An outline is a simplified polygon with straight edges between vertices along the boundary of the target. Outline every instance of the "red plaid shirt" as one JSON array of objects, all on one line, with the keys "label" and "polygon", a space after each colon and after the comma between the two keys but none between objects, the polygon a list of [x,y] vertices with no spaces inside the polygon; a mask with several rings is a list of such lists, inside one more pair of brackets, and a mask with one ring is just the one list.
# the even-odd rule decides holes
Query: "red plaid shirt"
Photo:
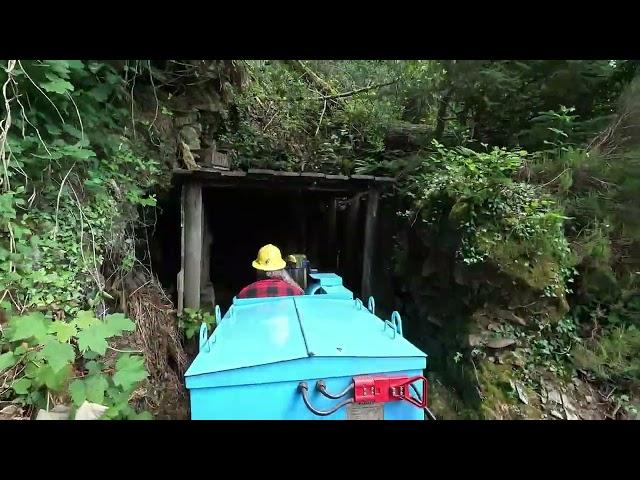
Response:
[{"label": "red plaid shirt", "polygon": [[265,279],[253,283],[242,289],[237,296],[237,298],[261,298],[268,297],[291,296],[304,295],[304,291],[300,288],[294,286],[280,279]]}]

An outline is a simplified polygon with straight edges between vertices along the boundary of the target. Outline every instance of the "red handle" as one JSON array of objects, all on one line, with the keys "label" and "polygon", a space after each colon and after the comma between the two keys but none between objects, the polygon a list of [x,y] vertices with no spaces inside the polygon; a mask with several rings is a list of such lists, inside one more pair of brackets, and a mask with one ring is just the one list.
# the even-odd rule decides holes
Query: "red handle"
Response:
[{"label": "red handle", "polygon": [[[423,408],[427,406],[427,379],[423,376],[416,376],[408,379],[395,381],[392,379],[390,382],[390,393],[391,397],[407,401],[412,404],[420,408]],[[413,383],[422,379],[422,392],[421,399],[418,400],[411,396],[409,388]]]}]

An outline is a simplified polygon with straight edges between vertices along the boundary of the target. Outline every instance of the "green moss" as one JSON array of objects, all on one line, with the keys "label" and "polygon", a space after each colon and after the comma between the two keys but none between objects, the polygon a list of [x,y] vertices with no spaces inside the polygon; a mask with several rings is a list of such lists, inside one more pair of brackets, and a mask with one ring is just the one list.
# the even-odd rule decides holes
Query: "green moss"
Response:
[{"label": "green moss", "polygon": [[573,362],[578,368],[592,372],[600,380],[618,382],[630,388],[640,388],[640,330],[632,326],[630,327],[614,327],[598,340],[576,347],[572,353]]},{"label": "green moss", "polygon": [[511,367],[507,365],[499,365],[485,360],[481,365],[479,369],[479,377],[480,385],[484,398],[481,406],[481,410],[486,418],[503,418],[507,414],[511,406],[516,403],[508,394],[511,388],[511,382],[513,379],[513,371]]}]

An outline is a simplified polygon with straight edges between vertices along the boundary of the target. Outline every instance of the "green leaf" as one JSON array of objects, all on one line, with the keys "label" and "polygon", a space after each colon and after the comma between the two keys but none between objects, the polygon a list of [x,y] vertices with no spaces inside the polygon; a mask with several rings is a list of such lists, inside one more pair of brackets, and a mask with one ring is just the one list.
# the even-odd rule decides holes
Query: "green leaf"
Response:
[{"label": "green leaf", "polygon": [[64,124],[63,126],[63,130],[73,136],[79,139],[83,138],[83,136],[82,131],[78,129],[72,125],[68,124]]},{"label": "green leaf", "polygon": [[39,385],[45,385],[50,389],[56,392],[60,391],[64,386],[66,382],[71,375],[72,370],[70,365],[65,366],[59,372],[54,372],[48,364],[37,369],[36,375],[34,381]]},{"label": "green leaf", "polygon": [[70,384],[69,388],[69,392],[73,401],[74,405],[79,406],[86,400],[86,389],[85,384],[82,380],[76,379]]},{"label": "green leaf", "polygon": [[75,360],[75,352],[73,346],[67,343],[61,343],[55,340],[53,340],[46,344],[46,345],[42,351],[42,356],[48,363],[51,366],[53,373],[57,373],[63,368],[71,363]]},{"label": "green leaf", "polygon": [[[68,78],[69,61],[65,60],[45,60],[45,64],[51,71],[60,76],[64,78]],[[48,79],[53,80],[57,79],[56,75],[47,72],[45,75]]]},{"label": "green leaf", "polygon": [[94,312],[90,311],[79,311],[74,322],[78,329],[83,330],[88,328],[100,322],[95,316]]},{"label": "green leaf", "polygon": [[564,132],[558,129],[550,127],[548,127],[548,131],[549,130],[555,133],[563,136],[566,138],[568,138],[568,135]]},{"label": "green leaf", "polygon": [[88,351],[83,354],[83,358],[87,360],[91,360],[92,361],[100,356],[99,354],[91,351]]},{"label": "green leaf", "polygon": [[86,328],[77,335],[78,343],[81,352],[85,352],[88,350],[95,352],[101,355],[105,354],[108,345],[105,339],[107,336],[105,330],[105,324],[99,323]]},{"label": "green leaf", "polygon": [[0,355],[0,373],[9,368],[13,367],[18,361],[18,359],[13,352],[7,352]]},{"label": "green leaf", "polygon": [[28,379],[23,377],[16,381],[11,385],[11,387],[15,392],[17,394],[22,395],[27,394],[32,384],[31,380]]},{"label": "green leaf", "polygon": [[124,390],[128,390],[140,381],[147,378],[148,374],[144,366],[144,360],[142,356],[132,356],[128,354],[124,354],[119,357],[116,363],[116,371],[113,377],[113,381],[116,386],[121,386]]},{"label": "green leaf", "polygon": [[26,315],[18,316],[14,316],[9,320],[9,325],[12,329],[12,334],[9,340],[14,341],[28,339],[32,337],[39,343],[48,335],[48,326],[51,321],[40,312],[33,312]]},{"label": "green leaf", "polygon": [[77,70],[84,70],[85,66],[84,62],[81,60],[68,60],[66,61],[70,69]]},{"label": "green leaf", "polygon": [[[73,158],[85,160],[96,156],[95,152],[82,146],[81,142],[76,143],[78,144],[72,145],[65,145],[64,147],[60,148],[60,152],[65,156],[73,157]],[[77,133],[80,135],[80,132]]]},{"label": "green leaf", "polygon": [[96,374],[101,372],[103,368],[103,365],[93,360],[90,361],[85,364],[85,367],[88,371],[89,375],[91,375]]},{"label": "green leaf", "polygon": [[55,321],[49,325],[49,333],[55,334],[60,342],[69,342],[69,340],[77,334],[76,326],[72,323],[68,323],[61,321]]},{"label": "green leaf", "polygon": [[50,79],[54,78],[52,81],[40,83],[41,88],[47,92],[61,94],[63,95],[69,92],[74,90],[74,86],[69,82],[58,77],[51,75],[46,75]]},{"label": "green leaf", "polygon": [[135,331],[136,326],[134,322],[127,318],[121,313],[117,313],[115,314],[107,315],[104,320],[106,336],[109,337],[120,335],[124,331]]},{"label": "green leaf", "polygon": [[86,395],[86,399],[91,402],[102,404],[104,401],[105,392],[108,387],[108,382],[105,376],[100,374],[90,376],[85,379]]}]

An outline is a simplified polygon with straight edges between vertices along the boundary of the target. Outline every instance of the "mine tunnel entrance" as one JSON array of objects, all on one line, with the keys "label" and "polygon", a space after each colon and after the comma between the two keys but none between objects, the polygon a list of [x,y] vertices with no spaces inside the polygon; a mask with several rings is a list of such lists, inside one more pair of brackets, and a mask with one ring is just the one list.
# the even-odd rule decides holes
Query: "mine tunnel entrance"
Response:
[{"label": "mine tunnel entrance", "polygon": [[152,241],[154,248],[154,267],[163,285],[170,291],[179,311],[184,307],[212,309],[214,304],[219,305],[224,313],[229,307],[233,298],[242,288],[255,280],[255,272],[251,264],[261,246],[271,243],[279,247],[283,256],[299,253],[306,255],[312,266],[320,271],[334,272],[341,276],[346,287],[365,299],[371,292],[371,267],[376,241],[376,221],[381,185],[390,180],[371,177],[343,177],[312,174],[306,177],[278,172],[254,174],[231,172],[204,172],[196,171],[174,176],[175,184],[170,194],[159,202],[160,213]]}]

